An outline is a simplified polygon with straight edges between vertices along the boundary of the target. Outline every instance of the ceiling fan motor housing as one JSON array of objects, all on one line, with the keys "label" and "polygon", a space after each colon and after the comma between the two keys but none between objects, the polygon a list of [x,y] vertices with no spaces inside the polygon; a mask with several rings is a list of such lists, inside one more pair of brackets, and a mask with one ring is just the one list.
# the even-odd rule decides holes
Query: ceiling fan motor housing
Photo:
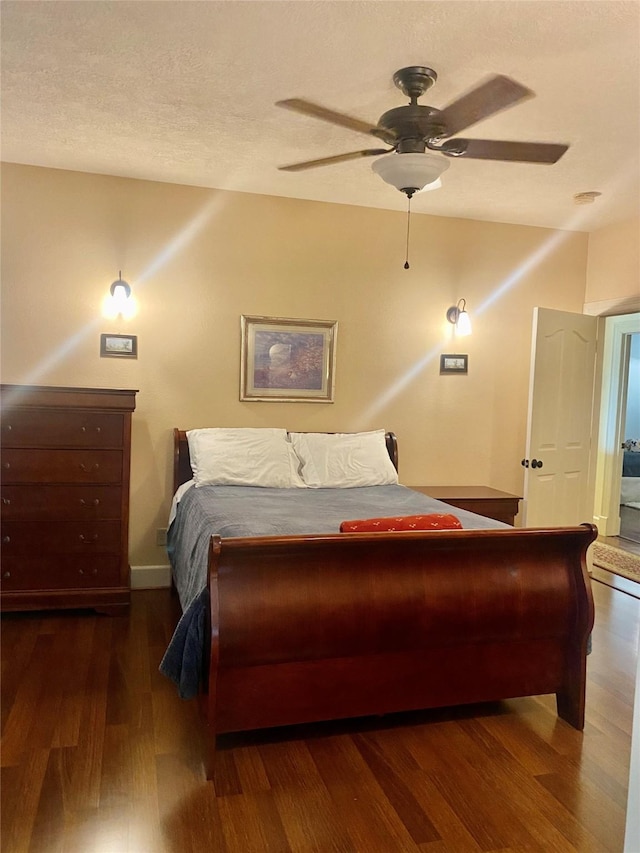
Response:
[{"label": "ceiling fan motor housing", "polygon": [[425,151],[426,141],[437,138],[443,133],[443,127],[438,124],[437,117],[440,111],[430,106],[412,104],[391,109],[383,114],[377,124],[392,132],[398,140],[396,150],[400,153],[421,153]]}]

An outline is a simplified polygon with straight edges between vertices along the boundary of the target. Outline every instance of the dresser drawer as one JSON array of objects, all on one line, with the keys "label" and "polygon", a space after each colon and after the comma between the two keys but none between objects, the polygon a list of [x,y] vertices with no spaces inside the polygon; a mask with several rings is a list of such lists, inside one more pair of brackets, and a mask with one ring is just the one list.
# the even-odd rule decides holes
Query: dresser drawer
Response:
[{"label": "dresser drawer", "polygon": [[46,521],[39,523],[28,521],[7,521],[3,523],[0,539],[3,562],[6,557],[21,555],[42,555],[48,557],[53,554],[85,554],[110,553],[121,554],[121,526],[119,521]]},{"label": "dresser drawer", "polygon": [[65,519],[69,520],[78,519],[119,519],[122,511],[122,488],[118,486],[28,485],[6,485],[2,484],[0,505],[3,521],[19,519]]},{"label": "dresser drawer", "polygon": [[28,557],[16,556],[3,558],[1,575],[2,591],[7,592],[34,590],[95,588],[121,586],[121,564],[117,554],[101,554],[90,557],[84,557],[68,555],[36,555]]},{"label": "dresser drawer", "polygon": [[35,409],[24,408],[3,413],[1,421],[2,446],[6,448],[39,447],[72,447],[119,448],[123,446],[124,436],[124,419],[121,414],[112,413]]},{"label": "dresser drawer", "polygon": [[112,483],[117,484],[121,482],[123,474],[123,453],[116,450],[47,450],[4,449],[2,455],[1,470],[3,483],[79,483]]}]

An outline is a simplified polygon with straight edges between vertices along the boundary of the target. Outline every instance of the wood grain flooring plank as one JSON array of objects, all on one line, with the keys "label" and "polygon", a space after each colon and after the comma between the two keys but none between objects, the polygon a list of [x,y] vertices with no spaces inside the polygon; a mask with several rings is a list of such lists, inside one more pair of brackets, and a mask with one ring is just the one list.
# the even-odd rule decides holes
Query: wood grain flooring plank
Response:
[{"label": "wood grain flooring plank", "polygon": [[158,806],[162,836],[170,853],[202,853],[208,851],[219,853],[237,853],[227,849],[214,789],[211,784],[206,783],[201,767],[196,769],[188,765],[178,754],[164,754],[156,756],[156,770]]},{"label": "wood grain flooring plank", "polygon": [[44,676],[45,664],[38,652],[45,649],[47,643],[38,635],[33,651],[7,717],[3,732],[1,748],[1,760],[3,767],[18,764],[21,760],[22,754],[28,750],[30,741],[30,734],[37,722],[42,711],[39,700],[41,693],[41,683]]},{"label": "wood grain flooring plank", "polygon": [[[540,789],[535,779],[484,727],[490,723],[483,719],[459,721],[455,730],[450,730],[445,739],[454,755],[461,757],[459,774],[460,788],[474,804],[473,815],[476,820],[476,828],[466,824],[483,849],[524,846],[534,849],[572,850],[571,841],[559,830],[562,826],[576,837],[582,837],[577,822],[557,807],[552,798],[540,798]],[[478,821],[485,830],[498,820],[502,836],[476,834]],[[460,803],[449,798],[450,804],[455,807],[456,814],[460,814]],[[470,779],[475,779],[476,783],[470,791],[467,787]],[[435,732],[444,745],[445,737],[442,732]],[[439,772],[441,780],[444,768]],[[466,763],[468,771],[463,770]]]},{"label": "wood grain flooring plank", "polygon": [[290,789],[277,789],[272,792],[272,798],[277,808],[290,850],[294,853],[357,853],[344,824],[345,823],[326,789],[319,786],[314,788],[306,788],[300,792]]},{"label": "wood grain flooring plank", "polygon": [[128,748],[130,752],[131,782],[131,837],[135,839],[137,846],[132,849],[156,851],[164,850],[160,825],[160,817],[157,786],[156,761],[153,733],[153,717],[151,697],[149,694],[142,704],[143,716],[139,727],[129,727]]},{"label": "wood grain flooring plank", "polygon": [[68,749],[60,748],[51,749],[41,790],[28,853],[64,853],[67,821],[68,815],[65,794],[68,775]]},{"label": "wood grain flooring plank", "polygon": [[535,733],[526,722],[521,715],[505,715],[498,717],[481,718],[480,724],[491,736],[497,739],[508,753],[516,761],[528,772],[533,775],[554,771],[558,766],[560,759],[560,754]]},{"label": "wood grain flooring plank", "polygon": [[353,739],[357,748],[375,777],[391,805],[416,844],[440,840],[440,835],[427,815],[414,796],[411,790],[401,777],[392,768],[384,752],[374,738],[356,734]]},{"label": "wood grain flooring plank", "polygon": [[[92,644],[95,625],[91,619],[80,619],[71,617],[68,621],[69,628],[66,634],[67,644],[63,652],[63,659],[67,659],[67,665],[60,675],[63,680],[61,687],[61,701],[59,717],[52,743],[53,747],[78,746],[84,703],[84,687],[88,680]],[[54,669],[60,672],[60,668],[57,664]]]},{"label": "wood grain flooring plank", "polygon": [[110,724],[105,726],[101,767],[99,802],[101,808],[115,809],[120,808],[127,814],[131,804],[133,793],[133,775],[132,771],[129,730],[127,724]]},{"label": "wood grain flooring plank", "polygon": [[[492,760],[489,772],[484,777],[488,786],[493,789],[496,800],[503,799],[508,792],[509,806],[515,810],[519,819],[526,828],[532,839],[533,849],[567,851],[577,849],[598,850],[598,840],[565,809],[561,805],[555,798],[540,788],[537,777],[531,774],[525,767],[508,755],[501,755]],[[571,759],[563,756],[558,762],[558,772],[570,772]],[[512,845],[513,846],[531,846],[531,842]],[[478,721],[479,726],[485,721]]]},{"label": "wood grain flooring plank", "polygon": [[338,814],[352,841],[356,851],[384,851],[388,853],[411,853],[418,848],[350,737],[340,737],[319,738],[309,742],[308,746],[314,762],[337,809]]},{"label": "wood grain flooring plank", "polygon": [[226,853],[292,853],[279,813],[277,806],[272,797],[265,793],[252,793],[239,796],[223,797],[216,799],[224,837]]},{"label": "wood grain flooring plank", "polygon": [[583,779],[577,786],[559,774],[549,774],[537,777],[537,781],[557,799],[596,840],[598,845],[595,849],[601,852],[622,850],[624,837],[624,810],[610,800],[605,799],[595,787]]},{"label": "wood grain flooring plank", "polygon": [[407,719],[407,724],[400,723],[396,725],[383,726],[368,730],[364,728],[355,735],[372,742],[384,755],[390,769],[396,774],[402,778],[421,769],[407,745],[410,733],[414,732],[418,738],[424,730],[424,726],[428,725],[429,715],[423,717],[426,722],[413,725]]},{"label": "wood grain flooring plank", "polygon": [[[547,797],[547,809],[538,801],[539,787],[530,771],[506,750],[498,750],[490,748],[484,761],[476,761],[478,771],[493,794],[488,794],[479,812],[482,823],[482,808],[502,820],[503,801],[515,809],[529,836],[526,843],[535,850],[555,849],[564,851],[575,849],[565,839],[557,825],[567,823],[574,837],[579,837],[577,824],[571,816],[560,809],[552,797]],[[410,731],[408,744],[420,767],[446,774],[450,764],[458,762],[474,748],[474,744],[468,744],[452,729],[457,726],[464,735],[471,725],[486,727],[497,725],[503,727],[507,721],[498,716],[484,716],[470,720],[454,720],[449,723],[440,737],[430,741],[430,728],[426,726],[424,731]],[[419,775],[408,776],[412,789],[422,803],[434,804],[427,812],[445,840],[451,839],[451,850],[481,849],[469,830],[460,819],[460,811],[442,796],[437,787],[429,779],[429,773],[425,773],[430,789]],[[442,751],[438,741],[451,747],[448,751]],[[481,838],[480,842],[491,848],[491,841]],[[463,763],[456,772],[466,775]],[[480,744],[486,743],[486,737],[480,737]],[[468,846],[470,838],[475,846]],[[556,756],[556,761],[562,761],[561,756]],[[556,812],[562,812],[559,818]]]},{"label": "wood grain flooring plank", "polygon": [[282,729],[281,733],[272,733],[281,737],[265,742],[259,743],[258,749],[270,786],[272,790],[300,790],[306,788],[317,788],[323,785],[322,777],[311,754],[306,740],[286,740],[286,730]]},{"label": "wood grain flooring plank", "polygon": [[242,793],[242,786],[236,766],[235,759],[235,751],[231,749],[217,749],[216,759],[212,783],[216,796],[229,796]]},{"label": "wood grain flooring plank", "polygon": [[577,782],[579,775],[583,774],[602,790],[603,794],[624,807],[626,803],[626,791],[628,776],[628,763],[620,759],[620,755],[628,751],[628,744],[620,743],[620,751],[611,751],[611,741],[597,734],[584,740],[575,753],[558,754],[543,740],[535,735],[524,722],[523,717],[482,719],[481,726],[503,743],[511,756],[529,773],[533,776],[543,775],[547,773],[562,772],[572,776]]},{"label": "wood grain flooring plank", "polygon": [[254,794],[269,791],[271,787],[260,753],[255,748],[238,746],[234,748],[234,757],[235,767],[242,792]]},{"label": "wood grain flooring plank", "polygon": [[429,777],[432,783],[454,811],[463,825],[482,851],[492,851],[503,848],[509,845],[510,832],[503,819],[498,821],[488,798],[489,793],[483,785],[480,777],[475,774],[468,774],[459,770],[448,773],[438,770],[429,771]]},{"label": "wood grain flooring plank", "polygon": [[185,761],[204,775],[204,728],[195,702],[187,703],[179,699],[174,688],[169,683],[165,677],[161,688],[152,690],[154,749],[157,756],[180,753]]},{"label": "wood grain flooring plank", "polygon": [[439,840],[418,844],[419,850],[452,851],[459,853],[478,853],[481,849],[479,845],[440,792],[427,773],[420,771],[415,771],[406,779],[416,797],[422,805],[437,831]]},{"label": "wood grain flooring plank", "polygon": [[24,770],[24,765],[8,765],[0,768],[0,791],[2,798],[0,813],[0,839],[5,839],[15,832],[14,826],[19,820],[19,814],[20,804],[16,796]]},{"label": "wood grain flooring plank", "polygon": [[72,802],[71,808],[74,812],[95,809],[99,806],[100,788],[105,732],[108,678],[111,652],[110,645],[112,628],[109,619],[96,619],[91,648],[90,661],[84,686],[78,747],[72,751],[72,761],[69,796]]},{"label": "wood grain flooring plank", "polygon": [[137,608],[130,612],[129,616],[117,617],[114,621],[114,631],[113,645],[115,656],[118,660],[128,689],[132,693],[148,693],[151,689],[149,658],[149,646],[147,639],[149,635],[148,622],[150,612],[148,608]]},{"label": "wood grain flooring plank", "polygon": [[[33,827],[36,819],[41,790],[44,783],[49,757],[49,749],[34,749],[24,751],[20,766],[12,769],[13,773],[3,774],[2,803],[3,820],[2,835],[2,853],[29,853],[29,849]],[[4,814],[6,808],[8,813]]]},{"label": "wood grain flooring plank", "polygon": [[32,656],[39,633],[39,619],[25,619],[22,614],[9,614],[2,617],[3,628],[2,633],[2,653],[0,673],[0,719],[1,731],[4,732],[8,717],[16,699],[16,695],[23,681],[24,676]]},{"label": "wood grain flooring plank", "polygon": [[349,835],[344,831],[340,814],[326,787],[305,740],[294,740],[286,741],[274,740],[259,746],[259,751],[275,804],[290,848],[295,853],[355,853]]}]

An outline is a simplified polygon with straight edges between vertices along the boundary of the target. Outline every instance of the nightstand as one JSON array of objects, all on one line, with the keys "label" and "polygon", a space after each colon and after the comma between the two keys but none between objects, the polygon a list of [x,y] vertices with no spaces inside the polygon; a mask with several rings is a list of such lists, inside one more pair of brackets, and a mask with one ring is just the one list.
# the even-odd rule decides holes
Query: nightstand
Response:
[{"label": "nightstand", "polygon": [[484,486],[410,486],[411,489],[461,509],[467,510],[508,524],[513,526],[515,517],[518,512],[520,497],[515,495]]}]

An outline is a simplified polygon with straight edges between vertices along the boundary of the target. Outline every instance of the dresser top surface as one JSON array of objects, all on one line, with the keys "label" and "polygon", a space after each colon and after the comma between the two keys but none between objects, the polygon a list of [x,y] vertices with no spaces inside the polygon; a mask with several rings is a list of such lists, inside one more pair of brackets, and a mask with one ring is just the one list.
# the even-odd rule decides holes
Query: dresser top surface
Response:
[{"label": "dresser top surface", "polygon": [[135,396],[138,390],[128,389],[94,388],[33,385],[0,384],[0,396],[2,400],[3,410],[25,407],[66,407],[119,409],[132,412],[135,408]]}]

